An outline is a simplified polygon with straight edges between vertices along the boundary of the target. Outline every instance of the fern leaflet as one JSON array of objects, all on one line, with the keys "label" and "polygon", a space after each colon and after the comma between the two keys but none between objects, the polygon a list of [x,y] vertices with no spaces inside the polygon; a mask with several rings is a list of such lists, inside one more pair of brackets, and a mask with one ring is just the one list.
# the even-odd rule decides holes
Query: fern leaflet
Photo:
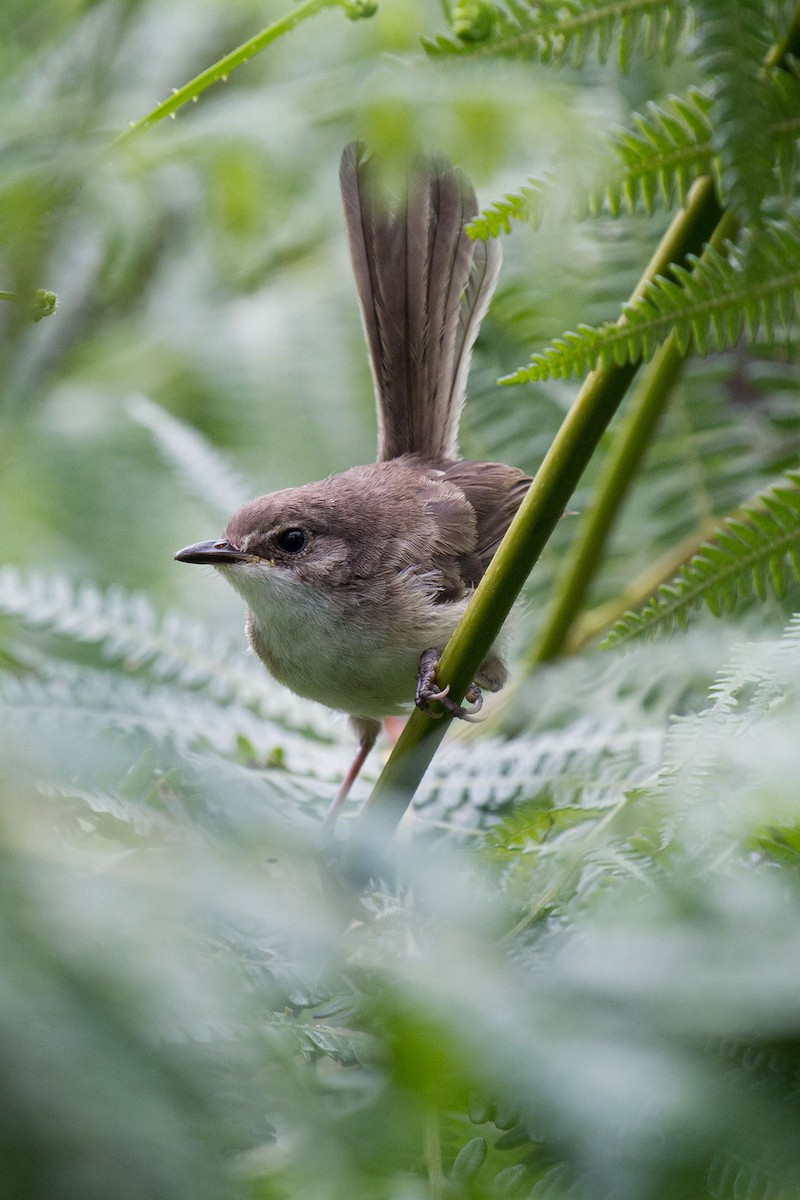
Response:
[{"label": "fern leaflet", "polygon": [[544,217],[544,204],[546,193],[552,181],[529,178],[517,193],[508,193],[500,200],[485,209],[466,226],[470,238],[483,240],[497,236],[502,232],[510,233],[511,221],[528,222],[534,229],[538,229]]},{"label": "fern leaflet", "polygon": [[689,256],[690,270],[676,264],[670,268],[673,278],[659,276],[650,282],[638,300],[625,306],[620,320],[596,327],[580,326],[576,332],[569,332],[544,351],[534,354],[529,365],[502,379],[501,383],[514,384],[581,374],[601,363],[603,367],[650,359],[667,336],[674,330],[681,353],[705,354],[735,344],[745,328],[752,339],[760,332],[771,341],[778,330],[787,328],[794,312],[800,277],[800,221],[796,218],[784,224],[774,223],[753,236],[744,252],[729,244],[726,255],[708,246],[701,258]]},{"label": "fern leaflet", "polygon": [[[590,199],[590,211],[596,216],[604,206],[615,217],[625,207],[632,213],[640,203],[648,214],[652,214],[659,200],[668,208],[684,200],[692,183],[700,176],[712,172],[722,188],[724,168],[717,157],[712,98],[692,87],[684,97],[671,97],[665,106],[649,103],[645,114],[634,116],[635,129],[616,130],[610,137],[610,151],[622,168],[622,173],[612,174]],[[797,139],[800,132],[800,78],[793,70],[777,72],[764,81],[759,81],[759,95],[765,112],[760,137],[762,143],[774,152],[781,186],[786,194],[792,193],[797,165]]]},{"label": "fern leaflet", "polygon": [[[635,114],[635,129],[618,129],[608,138],[608,149],[619,165],[589,196],[585,205],[579,205],[579,215],[599,216],[604,209],[616,218],[625,207],[631,214],[641,204],[649,215],[654,213],[659,197],[667,209],[684,200],[693,181],[710,170],[715,162],[709,113],[712,101],[697,89],[691,89],[686,97],[672,97],[664,108],[650,102],[645,115]],[[525,222],[538,230],[552,202],[553,179],[530,177],[518,191],[509,193],[483,210],[467,227],[469,236],[483,240],[510,232],[512,222]],[[771,132],[789,146],[794,146],[800,127],[800,119],[785,118],[782,112],[780,123],[771,126]],[[795,83],[798,93],[794,109],[800,108],[800,84]],[[787,161],[786,174],[792,174]]]},{"label": "fern leaflet", "polygon": [[625,779],[644,778],[658,764],[661,748],[661,732],[653,728],[627,730],[610,720],[599,721],[578,719],[559,731],[544,730],[536,735],[512,738],[502,741],[454,739],[433,762],[415,799],[415,811],[421,823],[446,824],[453,830],[472,830],[476,825],[491,827],[525,801],[531,803],[543,813],[548,829],[560,823],[552,816],[556,808],[568,810],[565,819],[571,826],[594,818],[617,800]]},{"label": "fern leaflet", "polygon": [[778,486],[765,492],[747,508],[744,519],[727,518],[724,527],[682,568],[670,583],[662,585],[640,611],[629,613],[615,625],[603,643],[604,647],[614,646],[647,632],[686,626],[689,614],[704,602],[715,616],[733,610],[753,593],[764,600],[770,585],[779,598],[784,592],[791,574],[800,581],[800,472],[788,472],[785,478],[791,486]]},{"label": "fern leaflet", "polygon": [[631,213],[641,204],[650,215],[655,210],[659,197],[668,209],[678,200],[683,201],[693,180],[710,171],[714,158],[709,98],[696,89],[691,89],[686,97],[671,97],[665,107],[652,102],[647,106],[646,115],[634,114],[634,129],[618,129],[609,138],[609,149],[624,170],[610,179],[590,197],[590,211],[596,216],[604,206],[614,216],[618,216],[624,205]]}]

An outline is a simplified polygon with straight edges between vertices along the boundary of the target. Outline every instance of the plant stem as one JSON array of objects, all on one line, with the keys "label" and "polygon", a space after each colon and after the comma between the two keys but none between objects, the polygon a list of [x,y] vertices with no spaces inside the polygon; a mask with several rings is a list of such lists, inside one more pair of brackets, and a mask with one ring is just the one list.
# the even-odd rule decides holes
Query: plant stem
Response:
[{"label": "plant stem", "polygon": [[[527,661],[528,670],[561,654],[569,640],[571,628],[582,607],[587,590],[601,562],[610,532],[651,443],[654,432],[685,363],[685,356],[679,349],[677,337],[672,333],[652,361],[626,420],[608,454],[580,524],[552,605]],[[738,231],[738,220],[728,211],[720,219],[710,239],[710,244],[718,249]]]},{"label": "plant stem", "polygon": [[425,1115],[424,1136],[424,1152],[430,1190],[431,1200],[442,1200],[445,1194],[446,1182],[442,1166],[441,1145],[438,1114],[435,1109],[430,1108]]},{"label": "plant stem", "polygon": [[342,0],[302,0],[296,7],[199,74],[180,88],[173,91],[172,95],[153,109],[144,117],[133,123],[112,142],[111,149],[115,149],[137,134],[149,128],[164,118],[173,114],[188,101],[196,99],[206,88],[219,81],[226,81],[230,72],[247,61],[266,46],[291,30],[303,21],[328,8],[342,6]]},{"label": "plant stem", "polygon": [[[596,368],[584,382],[507,533],[442,656],[436,678],[441,686],[449,684],[451,698],[460,701],[492,646],[525,581],[562,514],[575,487],[638,369],[638,363]],[[354,828],[347,858],[352,869],[390,839],[447,728],[450,718],[446,715],[436,720],[416,709],[411,715]],[[697,179],[689,194],[685,208],[675,216],[630,299],[638,298],[650,278],[692,253],[699,253],[722,217],[711,178]]]}]

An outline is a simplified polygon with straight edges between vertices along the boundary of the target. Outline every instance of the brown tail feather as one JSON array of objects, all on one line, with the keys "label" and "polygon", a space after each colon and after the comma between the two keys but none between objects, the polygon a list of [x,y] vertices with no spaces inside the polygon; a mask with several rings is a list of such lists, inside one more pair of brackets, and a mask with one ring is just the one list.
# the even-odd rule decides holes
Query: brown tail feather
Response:
[{"label": "brown tail feather", "polygon": [[378,460],[385,460],[412,453],[436,459],[456,458],[458,423],[465,396],[466,380],[472,348],[497,280],[501,255],[499,242],[471,242],[463,227],[477,212],[477,203],[471,183],[441,156],[425,156],[415,165],[407,201],[393,213],[361,144],[353,142],[342,154],[340,180],[348,237],[375,388],[379,427]]}]

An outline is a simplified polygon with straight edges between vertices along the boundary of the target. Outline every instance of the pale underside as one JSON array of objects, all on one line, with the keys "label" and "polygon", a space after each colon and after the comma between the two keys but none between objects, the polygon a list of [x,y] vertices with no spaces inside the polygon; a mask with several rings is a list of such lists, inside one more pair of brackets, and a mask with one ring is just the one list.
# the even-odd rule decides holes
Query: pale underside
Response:
[{"label": "pale underside", "polygon": [[[313,595],[293,572],[265,563],[233,563],[218,568],[248,603],[247,636],[254,650],[273,676],[295,693],[351,715],[378,720],[407,712],[413,703],[417,670],[421,653],[431,647],[443,649],[465,609],[468,598],[439,605],[430,604],[429,589],[422,580],[407,579],[406,599],[411,600],[401,621],[391,619],[381,606],[377,610],[352,597]],[[498,660],[490,659],[479,679],[489,690],[500,686],[505,673]]]}]

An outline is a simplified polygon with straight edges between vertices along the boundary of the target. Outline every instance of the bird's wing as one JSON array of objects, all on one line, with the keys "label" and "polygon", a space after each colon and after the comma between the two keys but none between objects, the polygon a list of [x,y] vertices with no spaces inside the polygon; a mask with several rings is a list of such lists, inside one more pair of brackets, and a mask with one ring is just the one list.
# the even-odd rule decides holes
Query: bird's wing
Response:
[{"label": "bird's wing", "polygon": [[482,577],[530,486],[531,478],[519,469],[499,463],[461,460],[446,465],[443,482],[454,485],[464,494],[476,517],[476,541],[473,553],[464,560],[462,571],[466,585],[475,586]]}]

